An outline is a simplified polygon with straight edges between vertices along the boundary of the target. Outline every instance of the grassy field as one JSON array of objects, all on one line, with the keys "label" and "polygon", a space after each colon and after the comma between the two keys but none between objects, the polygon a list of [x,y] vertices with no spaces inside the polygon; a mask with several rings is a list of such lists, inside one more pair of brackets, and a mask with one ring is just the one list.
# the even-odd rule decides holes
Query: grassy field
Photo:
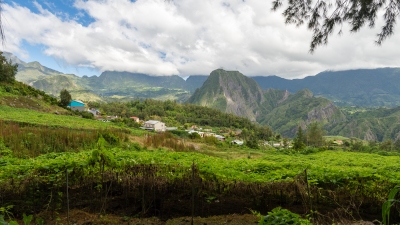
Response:
[{"label": "grassy field", "polygon": [[83,128],[88,129],[95,129],[115,128],[119,127],[112,123],[107,123],[99,121],[86,119],[75,116],[71,116],[52,114],[30,110],[22,108],[15,108],[3,105],[0,105],[0,119],[6,121],[10,121],[21,122],[25,123],[42,125],[46,126],[59,127],[74,128],[79,129]]}]

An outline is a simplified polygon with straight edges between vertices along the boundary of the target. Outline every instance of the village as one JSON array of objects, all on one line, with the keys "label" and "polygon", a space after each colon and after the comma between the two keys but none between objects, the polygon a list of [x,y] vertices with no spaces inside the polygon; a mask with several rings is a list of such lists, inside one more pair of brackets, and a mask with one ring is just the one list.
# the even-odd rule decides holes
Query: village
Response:
[{"label": "village", "polygon": [[[231,144],[240,146],[246,143],[238,137],[241,137],[242,130],[238,129],[238,130],[217,134],[217,132],[213,132],[213,130],[209,128],[204,128],[193,125],[184,130],[190,135],[196,134],[200,138],[213,137],[222,142],[226,141],[227,136],[233,137],[234,139],[230,139]],[[106,122],[111,122],[120,118],[116,115],[103,115],[98,109],[92,108],[88,108],[84,102],[79,100],[72,100],[68,106],[72,111],[87,112],[92,114],[94,119],[99,121]],[[162,132],[178,130],[178,127],[167,127],[165,123],[161,121],[157,120],[142,120],[136,116],[128,117],[139,125],[139,128],[150,131],[157,132]],[[283,148],[292,148],[292,142],[288,140],[282,139],[283,140],[266,141],[259,145],[268,146],[278,149]],[[344,144],[342,140],[335,140],[337,139],[331,141],[331,145],[340,146]]]}]

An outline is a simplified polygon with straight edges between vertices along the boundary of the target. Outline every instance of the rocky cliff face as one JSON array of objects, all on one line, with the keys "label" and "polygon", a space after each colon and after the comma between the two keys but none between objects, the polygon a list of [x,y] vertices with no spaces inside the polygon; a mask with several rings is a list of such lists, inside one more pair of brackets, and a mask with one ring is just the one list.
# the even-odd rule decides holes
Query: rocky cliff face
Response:
[{"label": "rocky cliff face", "polygon": [[258,116],[262,113],[261,106],[265,100],[263,90],[259,87],[255,81],[236,71],[227,71],[219,69],[212,72],[201,88],[196,91],[188,101],[190,103],[216,108],[228,113],[248,118],[252,121],[256,121]]},{"label": "rocky cliff face", "polygon": [[322,122],[325,123],[329,122],[331,123],[335,123],[343,121],[345,117],[335,105],[331,102],[327,104],[328,105],[315,107],[315,108],[308,112],[307,117],[306,123],[308,124],[314,121]]},{"label": "rocky cliff face", "polygon": [[[258,88],[251,90],[245,88],[246,85],[242,82],[238,82],[231,79],[233,77],[223,76],[219,76],[219,82],[221,86],[227,103],[225,112],[249,118],[252,121],[256,121],[257,116],[261,114],[260,105],[265,101],[262,90]],[[252,82],[251,80],[243,79],[247,82]]]}]

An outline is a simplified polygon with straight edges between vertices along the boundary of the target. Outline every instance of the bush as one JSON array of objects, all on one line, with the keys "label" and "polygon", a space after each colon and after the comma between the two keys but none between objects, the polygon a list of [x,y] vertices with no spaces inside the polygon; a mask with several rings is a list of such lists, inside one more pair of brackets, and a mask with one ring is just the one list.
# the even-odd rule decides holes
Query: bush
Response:
[{"label": "bush", "polygon": [[312,223],[307,219],[303,219],[297,214],[290,211],[286,209],[282,209],[281,207],[276,207],[278,208],[275,208],[270,212],[265,217],[260,220],[258,224],[261,225],[289,224],[298,225],[312,225]]},{"label": "bush", "polygon": [[82,111],[81,113],[80,111],[80,115],[82,116],[82,118],[90,119],[94,119],[94,115],[91,113],[86,111]]},{"label": "bush", "polygon": [[201,137],[198,133],[194,132],[188,135],[190,139],[201,139]]},{"label": "bush", "polygon": [[114,135],[113,133],[109,132],[102,132],[101,135],[105,140],[108,144],[115,146],[120,143],[120,138]]},{"label": "bush", "polygon": [[186,138],[189,137],[189,133],[187,131],[181,130],[173,130],[169,131],[169,132],[177,136],[182,138]]}]

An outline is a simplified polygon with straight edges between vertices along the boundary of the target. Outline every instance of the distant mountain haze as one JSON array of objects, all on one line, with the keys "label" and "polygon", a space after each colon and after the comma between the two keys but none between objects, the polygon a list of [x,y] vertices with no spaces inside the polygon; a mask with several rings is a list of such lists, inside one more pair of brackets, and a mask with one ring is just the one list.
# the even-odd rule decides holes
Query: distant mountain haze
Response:
[{"label": "distant mountain haze", "polygon": [[385,106],[392,107],[400,105],[400,68],[379,68],[377,69],[363,69],[340,71],[328,71],[322,72],[314,76],[310,76],[303,79],[297,79],[289,80],[275,76],[263,77],[262,76],[252,77],[264,90],[270,88],[287,90],[293,93],[305,88],[309,89],[317,96],[322,96],[335,102],[335,104],[342,105],[373,106],[371,107]]},{"label": "distant mountain haze", "polygon": [[[256,81],[261,88],[265,90],[269,88],[287,90],[291,93],[307,88],[317,96],[321,96],[331,100],[337,105],[376,107],[382,106],[393,107],[400,105],[400,68],[379,68],[377,69],[363,69],[339,71],[327,71],[301,79],[288,80],[277,76],[261,76],[249,77]],[[126,72],[106,71],[99,76],[85,77],[74,76],[77,83],[71,89],[86,90],[90,92],[94,95],[112,100],[128,100],[135,97],[140,98],[171,99],[183,102],[187,100],[196,89],[201,87],[206,80],[208,76],[202,75],[194,75],[190,76],[185,80],[178,76],[152,76],[144,74]],[[37,62],[26,63],[11,53],[5,52],[2,54],[14,62],[19,64],[19,70],[16,76],[17,80],[27,83],[46,91],[46,85],[35,86],[34,82],[52,76],[64,75],[62,73],[44,66]],[[57,90],[61,88],[51,88]],[[76,86],[83,86],[82,88]]]},{"label": "distant mountain haze", "polygon": [[185,80],[178,76],[152,76],[145,74],[124,72],[112,71],[105,71],[99,76],[85,76],[81,77],[71,74],[64,74],[55,70],[43,66],[38,62],[34,62],[26,63],[11,53],[4,52],[3,54],[6,58],[19,65],[16,80],[23,82],[54,96],[58,97],[61,90],[65,88],[70,92],[73,98],[88,101],[116,101],[114,100],[124,101],[141,98],[152,98],[160,100],[175,100],[179,102],[183,102],[187,100],[196,89],[201,86],[208,76],[194,75]]}]

